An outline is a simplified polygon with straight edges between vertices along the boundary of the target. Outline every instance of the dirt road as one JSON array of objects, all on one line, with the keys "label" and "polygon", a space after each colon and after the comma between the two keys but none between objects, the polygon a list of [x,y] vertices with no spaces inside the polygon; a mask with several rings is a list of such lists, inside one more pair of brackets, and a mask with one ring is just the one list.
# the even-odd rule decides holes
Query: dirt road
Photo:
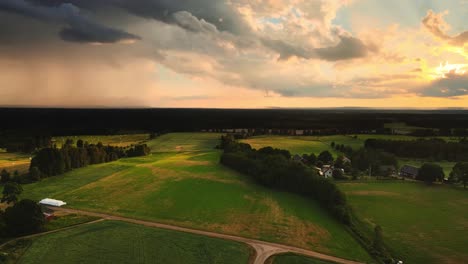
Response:
[{"label": "dirt road", "polygon": [[275,243],[268,242],[231,235],[223,234],[200,230],[193,229],[170,225],[155,222],[147,221],[124,217],[101,213],[92,212],[67,208],[51,207],[52,210],[70,213],[99,217],[104,219],[121,221],[153,227],[201,235],[218,238],[240,242],[248,244],[254,248],[256,252],[256,256],[253,264],[262,264],[271,256],[280,253],[287,253],[285,252],[295,253],[311,257],[333,262],[345,264],[357,264],[362,263],[332,256],[309,250],[294,247]]}]

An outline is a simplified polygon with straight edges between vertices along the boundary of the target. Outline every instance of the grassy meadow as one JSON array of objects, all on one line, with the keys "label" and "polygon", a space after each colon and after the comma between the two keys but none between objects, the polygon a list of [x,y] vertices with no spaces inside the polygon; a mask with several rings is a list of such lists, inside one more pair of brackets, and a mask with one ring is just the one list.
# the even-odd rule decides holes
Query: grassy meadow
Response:
[{"label": "grassy meadow", "polygon": [[[250,144],[253,148],[257,149],[269,146],[276,148],[285,149],[289,150],[293,154],[307,154],[314,153],[317,155],[323,151],[328,150],[336,156],[340,154],[331,147],[331,143],[340,144],[351,147],[355,150],[365,146],[364,145],[365,140],[370,139],[405,140],[416,140],[421,138],[412,136],[400,135],[386,135],[364,134],[360,134],[358,135],[341,135],[319,136],[286,136],[268,135],[256,136],[246,139],[241,140],[242,142]],[[438,137],[448,141],[453,141],[458,139],[446,137]]]},{"label": "grassy meadow", "polygon": [[154,152],[150,156],[124,159],[115,162],[95,165],[75,170],[60,176],[52,177],[33,184],[24,185],[23,197],[38,200],[48,197],[66,201],[69,207],[109,213],[189,227],[283,243],[310,249],[346,258],[368,261],[369,256],[344,228],[314,202],[292,194],[271,190],[252,183],[246,177],[218,164],[221,151],[214,148],[218,142],[219,134],[196,133],[176,133],[161,136],[148,142]]},{"label": "grassy meadow", "polygon": [[29,263],[172,263],[176,264],[181,263],[193,264],[202,263],[248,263],[251,251],[247,245],[230,241],[191,234],[147,227],[116,221],[104,221],[74,228],[34,238],[28,249],[19,259],[18,263],[24,264]]},{"label": "grassy meadow", "polygon": [[13,173],[16,169],[20,173],[26,173],[29,169],[30,159],[31,155],[27,154],[14,153],[0,152],[0,171],[4,169],[6,169],[13,177]]},{"label": "grassy meadow", "polygon": [[345,192],[351,205],[359,217],[373,225],[378,224],[383,228],[384,238],[386,242],[405,263],[465,263],[468,258],[468,191],[450,187],[437,185],[429,186],[422,183],[394,182],[378,182],[366,183],[361,182],[357,183],[340,183],[339,187]]}]

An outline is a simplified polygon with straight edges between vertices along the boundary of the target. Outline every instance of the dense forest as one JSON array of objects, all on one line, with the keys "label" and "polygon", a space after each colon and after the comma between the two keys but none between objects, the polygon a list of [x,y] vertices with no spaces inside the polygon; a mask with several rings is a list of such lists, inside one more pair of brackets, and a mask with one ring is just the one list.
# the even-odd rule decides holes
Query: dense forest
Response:
[{"label": "dense forest", "polygon": [[368,149],[375,149],[380,150],[397,155],[397,156],[406,158],[427,159],[436,161],[440,161],[444,160],[449,161],[468,161],[468,141],[452,142],[447,142],[441,139],[425,139],[408,141],[400,140],[371,139],[365,140],[365,147]]},{"label": "dense forest", "polygon": [[324,133],[357,133],[375,130],[380,133],[391,133],[390,129],[385,129],[385,124],[396,122],[405,123],[410,126],[433,129],[440,133],[447,135],[457,132],[459,136],[468,135],[468,118],[467,111],[457,110],[389,110],[349,108],[323,109],[156,109],[54,109],[0,108],[0,136],[14,135],[19,132],[30,131],[32,135],[57,135],[116,134],[125,131],[145,131],[149,132],[180,131],[197,131],[204,129],[237,128],[268,129],[308,129],[319,130]]}]

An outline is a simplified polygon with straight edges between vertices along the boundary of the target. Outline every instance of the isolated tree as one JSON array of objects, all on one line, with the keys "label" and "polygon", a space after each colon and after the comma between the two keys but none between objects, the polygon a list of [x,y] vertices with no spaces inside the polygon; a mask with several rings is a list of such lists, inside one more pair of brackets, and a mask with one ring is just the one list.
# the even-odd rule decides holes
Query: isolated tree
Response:
[{"label": "isolated tree", "polygon": [[453,167],[452,171],[451,176],[454,177],[456,182],[462,182],[465,189],[468,182],[468,162],[459,162]]},{"label": "isolated tree", "polygon": [[6,183],[6,182],[10,181],[11,177],[10,178],[10,173],[4,169],[3,169],[0,174],[0,180],[2,183]]},{"label": "isolated tree", "polygon": [[84,147],[84,143],[83,140],[79,139],[77,141],[77,147],[79,148],[83,148]]},{"label": "isolated tree", "polygon": [[1,201],[2,203],[5,202],[8,204],[12,203],[16,203],[18,200],[19,195],[23,192],[22,186],[15,182],[9,182],[4,185]]},{"label": "isolated tree", "polygon": [[19,171],[17,170],[15,170],[13,174],[14,178],[18,178],[19,176]]},{"label": "isolated tree", "polygon": [[425,183],[430,183],[434,182],[438,180],[443,182],[444,177],[444,173],[442,168],[440,165],[432,163],[426,163],[422,165],[422,166],[419,170],[417,178],[419,180],[427,182]]},{"label": "isolated tree", "polygon": [[331,142],[331,144],[330,144],[333,149],[335,146],[335,142]]},{"label": "isolated tree", "polygon": [[331,164],[333,162],[333,158],[332,154],[328,151],[324,151],[320,153],[318,157],[318,160],[323,162],[325,164]]},{"label": "isolated tree", "polygon": [[6,209],[4,215],[5,222],[6,226],[8,232],[13,235],[17,235],[28,234],[40,231],[43,226],[45,221],[43,213],[41,207],[37,203],[33,201],[28,199],[24,199],[19,202],[13,206]]}]

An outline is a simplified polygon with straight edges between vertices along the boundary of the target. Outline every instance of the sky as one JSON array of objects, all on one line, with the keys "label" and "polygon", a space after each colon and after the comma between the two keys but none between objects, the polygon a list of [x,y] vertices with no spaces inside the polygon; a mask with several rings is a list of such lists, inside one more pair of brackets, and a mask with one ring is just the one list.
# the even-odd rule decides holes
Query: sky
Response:
[{"label": "sky", "polygon": [[468,107],[468,0],[240,0],[0,0],[0,106],[78,107],[119,107],[288,108],[351,107],[396,108],[427,108]]}]

